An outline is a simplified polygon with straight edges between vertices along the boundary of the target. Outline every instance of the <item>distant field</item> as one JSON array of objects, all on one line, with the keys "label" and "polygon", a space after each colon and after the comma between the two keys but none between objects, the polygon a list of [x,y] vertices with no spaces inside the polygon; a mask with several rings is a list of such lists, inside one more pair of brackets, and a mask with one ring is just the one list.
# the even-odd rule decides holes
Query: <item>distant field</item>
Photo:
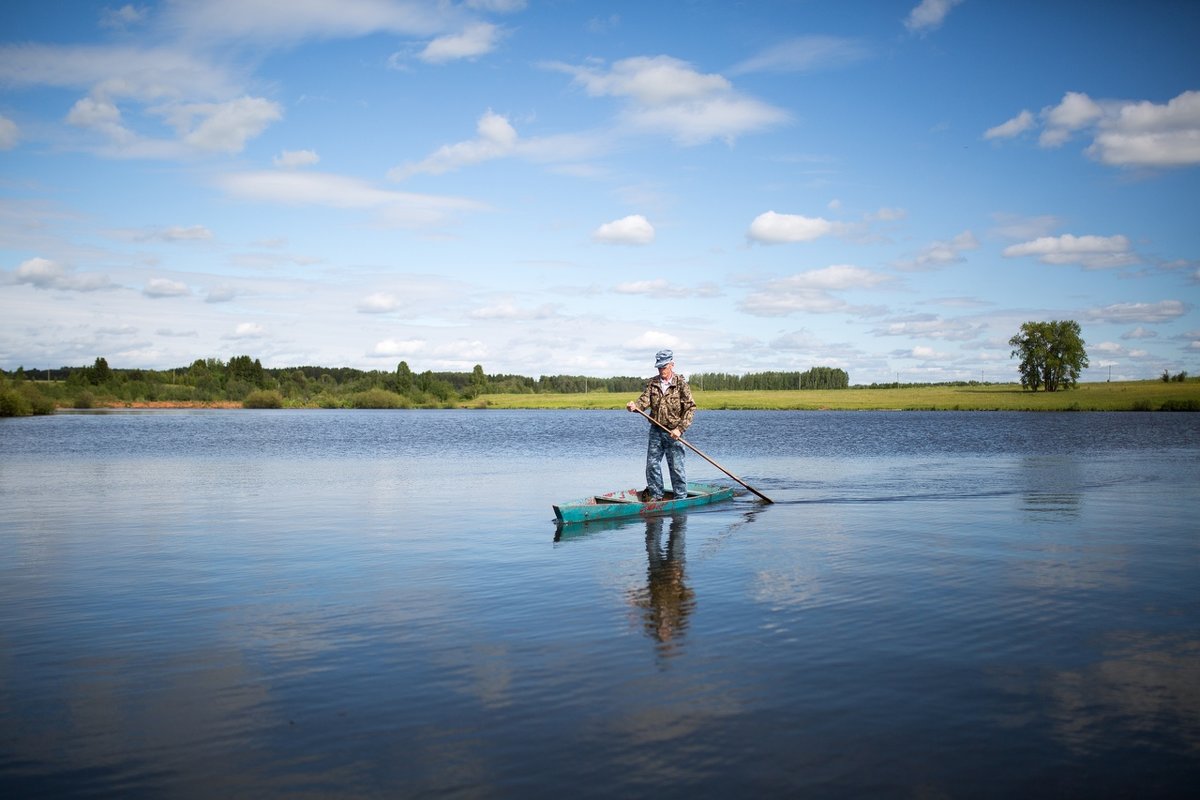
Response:
[{"label": "distant field", "polygon": [[[758,391],[693,391],[700,409],[773,410],[1004,410],[1037,411],[1150,411],[1173,409],[1200,411],[1200,381],[1192,380],[1180,383],[1156,381],[1085,383],[1072,390],[1052,393],[1023,391],[1018,384],[959,386],[930,386],[890,389],[873,389]],[[635,396],[600,392],[587,394],[486,394],[462,406],[507,409],[618,409]]]}]

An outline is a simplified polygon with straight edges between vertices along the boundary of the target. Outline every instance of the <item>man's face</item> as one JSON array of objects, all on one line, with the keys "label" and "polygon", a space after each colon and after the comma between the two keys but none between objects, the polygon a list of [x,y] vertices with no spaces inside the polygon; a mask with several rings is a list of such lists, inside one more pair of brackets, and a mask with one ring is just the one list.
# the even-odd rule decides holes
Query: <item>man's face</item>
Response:
[{"label": "man's face", "polygon": [[660,378],[665,379],[670,379],[673,374],[673,362],[669,362],[662,367],[658,367]]}]

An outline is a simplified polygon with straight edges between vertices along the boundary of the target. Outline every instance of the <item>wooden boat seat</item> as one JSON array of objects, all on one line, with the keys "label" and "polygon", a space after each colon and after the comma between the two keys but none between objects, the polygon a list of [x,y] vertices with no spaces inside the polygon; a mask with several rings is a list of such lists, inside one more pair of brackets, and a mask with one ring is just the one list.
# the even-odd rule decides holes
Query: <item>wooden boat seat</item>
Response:
[{"label": "wooden boat seat", "polygon": [[605,503],[622,504],[632,503],[637,505],[640,501],[636,497],[631,499],[626,497],[596,496],[594,498],[596,503],[601,504]]}]

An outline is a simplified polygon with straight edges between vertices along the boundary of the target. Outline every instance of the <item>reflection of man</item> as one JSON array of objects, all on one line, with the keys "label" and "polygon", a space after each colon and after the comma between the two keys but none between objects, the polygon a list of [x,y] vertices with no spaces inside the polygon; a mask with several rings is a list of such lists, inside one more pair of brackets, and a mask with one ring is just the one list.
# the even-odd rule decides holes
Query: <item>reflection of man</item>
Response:
[{"label": "reflection of man", "polygon": [[646,588],[637,592],[633,599],[634,604],[642,609],[644,627],[647,633],[659,643],[660,652],[667,654],[674,650],[677,637],[681,636],[686,628],[688,616],[694,608],[694,591],[684,584],[684,534],[687,517],[681,515],[671,517],[669,531],[664,545],[662,533],[663,517],[647,517],[646,547],[648,562]]}]

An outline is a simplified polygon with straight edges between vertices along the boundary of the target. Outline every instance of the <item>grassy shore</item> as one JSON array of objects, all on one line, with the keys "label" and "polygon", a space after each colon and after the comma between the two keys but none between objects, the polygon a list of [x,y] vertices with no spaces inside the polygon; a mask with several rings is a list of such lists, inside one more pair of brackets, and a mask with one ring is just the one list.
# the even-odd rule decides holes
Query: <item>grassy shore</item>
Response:
[{"label": "grassy shore", "polygon": [[[925,386],[882,389],[851,388],[840,390],[752,391],[702,391],[693,387],[696,402],[700,409],[773,410],[971,410],[1048,411],[1119,411],[1200,410],[1200,380],[1182,382],[1151,381],[1084,383],[1071,390],[1051,393],[1025,391],[1017,384],[988,384],[961,386]],[[584,394],[486,394],[460,405],[464,407],[514,409],[620,409],[632,396],[602,393]]]}]

